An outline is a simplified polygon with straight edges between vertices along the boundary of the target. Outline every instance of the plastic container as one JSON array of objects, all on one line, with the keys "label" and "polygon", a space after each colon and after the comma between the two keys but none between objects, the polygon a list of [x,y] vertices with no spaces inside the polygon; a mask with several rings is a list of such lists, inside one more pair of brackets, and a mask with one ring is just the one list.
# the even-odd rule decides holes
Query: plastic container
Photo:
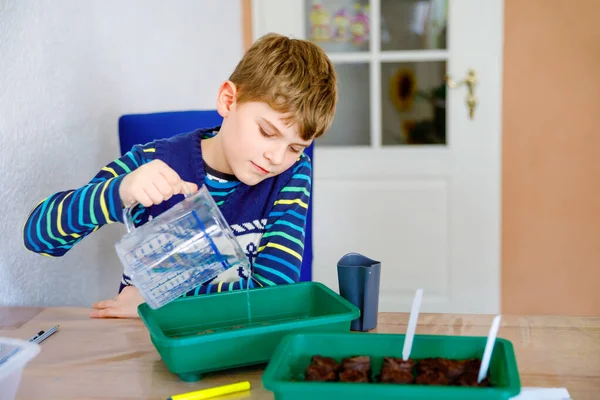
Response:
[{"label": "plastic container", "polygon": [[376,328],[378,315],[379,301],[379,296],[381,263],[357,253],[348,253],[339,260],[337,266],[340,295],[348,300],[360,309],[361,314],[359,318],[353,321],[351,325],[351,330],[356,331],[367,331]]},{"label": "plastic container", "polygon": [[210,294],[179,299],[155,310],[142,303],[138,308],[138,313],[148,328],[152,342],[170,371],[180,376],[183,380],[192,381],[200,379],[204,373],[268,362],[280,341],[286,335],[292,332],[350,332],[350,323],[359,316],[359,309],[321,283],[313,282],[302,282],[294,284]]},{"label": "plastic container", "polygon": [[[358,399],[398,399],[409,400],[418,399],[436,400],[508,399],[520,393],[520,380],[512,344],[504,339],[497,339],[492,356],[489,375],[492,387],[433,386],[412,384],[319,382],[304,381],[304,372],[313,355],[329,356],[340,362],[342,358],[358,355],[371,356],[373,377],[379,374],[384,356],[402,357],[404,334],[354,333],[324,334],[319,333],[292,334],[283,339],[268,365],[262,377],[263,386],[273,392],[276,400],[283,400]],[[411,355],[414,360],[432,357],[441,357],[455,359],[481,358],[485,347],[486,337],[424,335],[415,335]]]},{"label": "plastic container", "polygon": [[28,362],[35,358],[40,353],[40,346],[37,344],[17,339],[0,337],[0,400],[15,400],[23,370]]},{"label": "plastic container", "polygon": [[133,226],[130,207],[124,209],[124,220],[128,233],[115,244],[116,251],[125,269],[149,306],[155,309],[161,307],[230,268],[239,268],[250,269],[248,260],[242,249],[207,188],[203,185],[196,194],[189,196],[155,218],[138,228]]}]

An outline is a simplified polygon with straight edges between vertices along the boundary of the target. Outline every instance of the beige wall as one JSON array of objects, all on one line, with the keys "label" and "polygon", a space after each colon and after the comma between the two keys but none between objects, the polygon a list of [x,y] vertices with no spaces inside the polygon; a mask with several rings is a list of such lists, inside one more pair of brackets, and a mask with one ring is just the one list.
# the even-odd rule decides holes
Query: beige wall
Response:
[{"label": "beige wall", "polygon": [[253,41],[252,26],[252,7],[251,0],[241,0],[241,18],[242,16],[241,24],[242,32],[243,52],[247,51],[251,45]]},{"label": "beige wall", "polygon": [[503,214],[502,313],[600,315],[600,167],[600,0],[505,0],[505,30],[503,128]]}]

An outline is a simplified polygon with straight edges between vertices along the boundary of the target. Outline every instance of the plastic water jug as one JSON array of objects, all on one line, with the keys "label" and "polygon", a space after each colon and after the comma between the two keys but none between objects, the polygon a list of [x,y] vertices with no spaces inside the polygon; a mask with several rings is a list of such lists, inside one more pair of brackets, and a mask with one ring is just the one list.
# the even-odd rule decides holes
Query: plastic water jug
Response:
[{"label": "plastic water jug", "polygon": [[203,185],[195,194],[187,196],[180,202],[138,228],[134,227],[131,211],[135,205],[123,209],[123,217],[128,233],[115,244],[116,252],[129,275],[150,308],[156,309],[215,277],[229,268],[243,268],[249,271],[250,267],[246,256],[207,188]]}]

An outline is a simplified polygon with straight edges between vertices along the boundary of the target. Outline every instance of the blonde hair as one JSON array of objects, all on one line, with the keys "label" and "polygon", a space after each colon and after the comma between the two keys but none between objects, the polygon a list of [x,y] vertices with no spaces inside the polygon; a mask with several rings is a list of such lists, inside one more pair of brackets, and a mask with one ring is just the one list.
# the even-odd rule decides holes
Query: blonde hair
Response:
[{"label": "blonde hair", "polygon": [[336,74],[333,65],[323,50],[309,41],[289,38],[275,33],[270,33],[258,39],[245,54],[229,78],[237,87],[237,103],[256,101],[265,102],[276,111],[286,114],[285,123],[289,124],[298,123],[300,136],[304,140],[310,140],[321,136],[332,124],[337,101]]}]

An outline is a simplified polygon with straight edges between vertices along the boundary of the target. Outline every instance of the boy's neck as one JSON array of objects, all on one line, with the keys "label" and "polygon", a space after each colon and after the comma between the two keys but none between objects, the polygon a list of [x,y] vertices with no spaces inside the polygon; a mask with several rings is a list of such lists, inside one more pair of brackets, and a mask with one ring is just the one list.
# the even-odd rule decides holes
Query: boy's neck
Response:
[{"label": "boy's neck", "polygon": [[224,174],[233,174],[233,171],[227,162],[224,154],[221,140],[221,136],[218,134],[213,137],[201,140],[202,157],[204,162],[210,166],[213,169]]}]

